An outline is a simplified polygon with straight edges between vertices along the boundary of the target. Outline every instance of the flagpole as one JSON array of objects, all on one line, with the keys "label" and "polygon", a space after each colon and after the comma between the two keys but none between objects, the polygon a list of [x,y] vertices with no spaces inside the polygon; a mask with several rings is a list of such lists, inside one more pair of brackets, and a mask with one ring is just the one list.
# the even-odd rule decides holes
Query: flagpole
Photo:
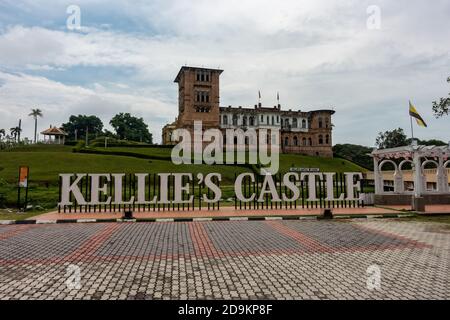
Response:
[{"label": "flagpole", "polygon": [[414,138],[413,123],[412,116],[410,116],[411,132],[412,139],[411,140],[411,144],[415,143],[414,142]]}]

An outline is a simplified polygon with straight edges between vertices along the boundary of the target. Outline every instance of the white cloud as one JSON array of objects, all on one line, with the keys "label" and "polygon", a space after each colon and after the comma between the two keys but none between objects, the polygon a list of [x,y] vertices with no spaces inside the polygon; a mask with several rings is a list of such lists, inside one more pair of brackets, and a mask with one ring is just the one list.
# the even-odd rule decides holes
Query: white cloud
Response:
[{"label": "white cloud", "polygon": [[[156,122],[146,105],[150,97],[167,119],[174,116],[177,110],[175,85],[171,83],[180,66],[186,64],[223,68],[221,95],[222,105],[252,105],[260,88],[263,94],[263,102],[270,105],[275,103],[276,92],[280,90],[283,104],[292,109],[300,108],[305,109],[335,106],[337,111],[336,118],[335,142],[353,142],[372,144],[377,131],[400,126],[408,129],[408,119],[401,108],[406,107],[407,100],[414,99],[430,122],[430,128],[423,132],[424,137],[450,139],[442,121],[431,120],[430,102],[448,93],[448,86],[445,81],[450,65],[450,22],[448,18],[450,4],[444,0],[435,0],[432,5],[424,1],[375,1],[381,8],[381,31],[371,31],[366,29],[367,7],[373,2],[352,0],[338,1],[325,0],[315,1],[248,1],[244,0],[220,1],[141,1],[132,4],[126,1],[116,1],[112,4],[98,1],[79,1],[87,32],[80,33],[36,27],[12,26],[0,33],[0,53],[1,69],[19,71],[23,73],[56,70],[70,78],[71,68],[84,67],[129,68],[135,71],[130,75],[98,80],[94,72],[90,81],[86,81],[79,87],[68,86],[37,77],[21,76],[3,76],[4,87],[14,91],[13,87],[26,88],[26,80],[39,87],[49,83],[51,88],[62,86],[63,97],[51,90],[37,91],[20,90],[17,96],[10,94],[10,102],[0,96],[0,113],[9,107],[8,103],[17,105],[24,100],[29,104],[53,105],[55,98],[61,105],[70,104],[73,113],[92,110],[107,115],[108,106],[118,102]],[[121,31],[113,21],[99,20],[96,28],[95,13],[102,9],[102,14],[118,14],[140,26],[139,32]],[[33,6],[33,11],[42,10],[52,19],[59,14],[55,8],[65,7],[67,1],[41,1],[39,7],[30,3],[23,8]],[[78,100],[78,90],[83,92],[81,101]],[[366,120],[376,118],[376,122]]]},{"label": "white cloud", "polygon": [[173,120],[175,115],[170,107],[165,103],[150,97],[119,93],[108,91],[104,88],[98,91],[75,86],[69,86],[40,77],[31,76],[23,74],[11,74],[0,72],[0,83],[4,83],[0,87],[0,128],[8,129],[16,125],[21,118],[24,131],[23,136],[33,137],[33,120],[27,116],[32,108],[40,108],[45,116],[39,120],[39,128],[40,132],[51,125],[58,126],[67,121],[71,114],[83,114],[99,116],[107,127],[110,119],[119,112],[129,112],[138,117],[143,117],[156,141],[160,141],[162,123]]}]

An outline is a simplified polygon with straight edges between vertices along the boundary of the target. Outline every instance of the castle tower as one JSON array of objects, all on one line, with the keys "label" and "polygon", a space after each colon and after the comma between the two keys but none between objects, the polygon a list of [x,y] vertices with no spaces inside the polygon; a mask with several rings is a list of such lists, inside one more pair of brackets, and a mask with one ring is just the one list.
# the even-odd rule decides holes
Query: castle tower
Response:
[{"label": "castle tower", "polygon": [[180,70],[174,82],[179,84],[179,114],[177,126],[188,128],[193,126],[194,120],[197,121],[201,120],[205,129],[210,128],[217,128],[219,125],[219,104],[220,100],[219,89],[219,78],[223,70],[191,67],[184,66]]}]

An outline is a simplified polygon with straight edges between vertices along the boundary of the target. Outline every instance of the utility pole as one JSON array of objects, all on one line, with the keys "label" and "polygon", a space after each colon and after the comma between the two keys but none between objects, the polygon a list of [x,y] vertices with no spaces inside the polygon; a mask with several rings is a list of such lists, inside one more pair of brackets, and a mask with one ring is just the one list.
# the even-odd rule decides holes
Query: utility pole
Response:
[{"label": "utility pole", "polygon": [[78,129],[75,129],[74,133],[75,137],[75,141],[79,140],[78,139],[77,137]]},{"label": "utility pole", "polygon": [[86,135],[85,140],[86,138],[85,144],[87,148],[88,145],[88,137],[89,131],[87,126],[86,128]]}]

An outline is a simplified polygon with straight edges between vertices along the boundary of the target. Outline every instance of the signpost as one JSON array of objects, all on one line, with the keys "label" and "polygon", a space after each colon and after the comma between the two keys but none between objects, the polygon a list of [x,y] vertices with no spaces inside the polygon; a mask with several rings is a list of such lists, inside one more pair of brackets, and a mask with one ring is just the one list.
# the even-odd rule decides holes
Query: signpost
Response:
[{"label": "signpost", "polygon": [[308,172],[306,173],[311,172],[315,172],[319,173],[320,172],[320,168],[303,168],[291,167],[289,171],[292,172]]},{"label": "signpost", "polygon": [[19,169],[18,190],[18,194],[17,207],[20,208],[20,204],[21,196],[20,198],[22,188],[25,188],[25,194],[24,211],[26,211],[28,196],[28,187],[29,171],[29,167],[27,166],[20,166]]}]

